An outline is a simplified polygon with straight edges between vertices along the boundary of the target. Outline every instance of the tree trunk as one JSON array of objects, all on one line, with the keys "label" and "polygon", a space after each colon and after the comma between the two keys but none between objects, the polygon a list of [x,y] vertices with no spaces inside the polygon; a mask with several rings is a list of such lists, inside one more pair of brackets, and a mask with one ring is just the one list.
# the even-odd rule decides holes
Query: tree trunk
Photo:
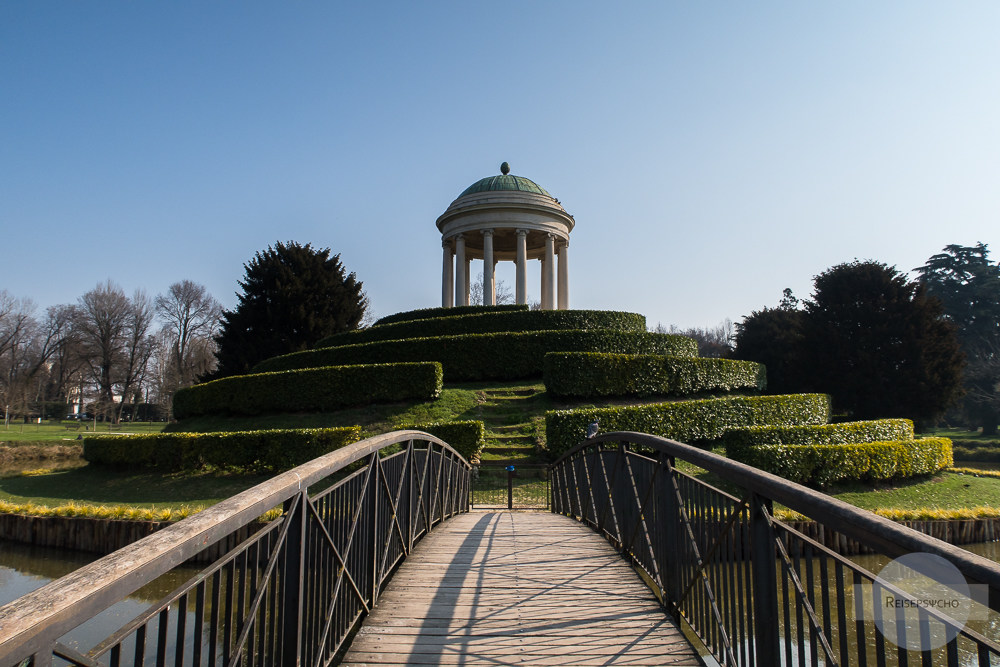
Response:
[{"label": "tree trunk", "polygon": [[982,426],[982,436],[997,436],[998,432],[998,425],[996,417],[985,420]]}]

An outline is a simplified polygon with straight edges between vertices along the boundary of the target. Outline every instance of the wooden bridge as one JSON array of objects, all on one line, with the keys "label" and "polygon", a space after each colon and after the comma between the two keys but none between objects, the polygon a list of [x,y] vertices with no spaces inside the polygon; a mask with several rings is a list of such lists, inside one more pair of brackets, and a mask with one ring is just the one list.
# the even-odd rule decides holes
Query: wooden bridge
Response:
[{"label": "wooden bridge", "polygon": [[[0,666],[205,665],[243,666],[360,664],[587,665],[699,664],[701,658],[724,665],[1000,665],[1000,645],[985,632],[1000,625],[1000,565],[762,471],[686,445],[645,434],[609,433],[584,442],[550,467],[551,513],[470,512],[471,466],[444,442],[423,432],[400,431],[360,442],[310,462],[150,536],[0,608]],[[982,586],[988,618],[977,625],[920,604],[919,599],[825,547],[831,537],[852,539],[890,558],[921,551],[949,562],[969,584]],[[75,646],[67,633],[162,574],[247,526],[278,504],[285,511],[181,587],[93,646]],[[825,541],[814,540],[773,517],[775,502],[816,520]],[[887,593],[908,603],[884,612],[878,604]],[[708,484],[706,474],[726,489]]]},{"label": "wooden bridge", "polygon": [[508,511],[461,514],[416,546],[379,599],[378,605],[366,620],[343,660],[343,665],[702,665],[691,645],[663,610],[649,588],[606,542],[576,521],[549,513]]}]

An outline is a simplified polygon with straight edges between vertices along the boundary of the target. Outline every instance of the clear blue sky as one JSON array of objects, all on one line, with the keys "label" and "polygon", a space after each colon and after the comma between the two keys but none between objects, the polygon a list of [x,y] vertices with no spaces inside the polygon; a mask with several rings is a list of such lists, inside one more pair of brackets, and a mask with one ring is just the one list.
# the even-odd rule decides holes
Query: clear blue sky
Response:
[{"label": "clear blue sky", "polygon": [[[71,302],[105,279],[155,295],[182,278],[202,283],[227,307],[232,307],[245,261],[278,239],[331,247],[364,283],[376,315],[440,305],[441,248],[434,220],[465,187],[509,161],[513,172],[545,186],[576,218],[571,260],[571,300],[573,307],[623,309],[647,314],[650,325],[708,326],[777,303],[785,286],[807,297],[814,275],[839,262],[871,258],[911,270],[947,244],[989,243],[1000,260],[1000,2],[695,3],[497,2],[27,2],[0,0],[0,287],[45,306]],[[513,282],[513,266],[501,266],[500,278]]]}]

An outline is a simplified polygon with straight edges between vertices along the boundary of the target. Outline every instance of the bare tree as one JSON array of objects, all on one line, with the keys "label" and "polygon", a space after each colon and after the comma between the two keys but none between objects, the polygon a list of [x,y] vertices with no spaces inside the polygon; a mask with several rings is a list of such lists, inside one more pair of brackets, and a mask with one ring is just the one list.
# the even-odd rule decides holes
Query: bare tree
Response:
[{"label": "bare tree", "polygon": [[115,419],[119,421],[125,403],[141,386],[146,374],[150,358],[153,352],[153,342],[150,331],[154,318],[153,303],[142,290],[136,290],[131,300],[126,320],[123,360],[119,383],[122,400]]},{"label": "bare tree", "polygon": [[27,385],[25,381],[25,368],[29,365],[30,353],[37,326],[37,322],[33,315],[36,305],[28,298],[17,299],[5,290],[0,290],[0,398],[3,402],[4,420],[5,425],[9,424],[12,406],[15,412],[25,412],[28,398]]},{"label": "bare tree", "polygon": [[[503,280],[496,280],[495,294],[496,298],[495,305],[512,304],[515,302],[513,291]],[[470,305],[484,305],[485,286],[484,285],[484,277],[481,272],[470,287]]]},{"label": "bare tree", "polygon": [[698,353],[699,357],[717,358],[728,357],[733,349],[733,342],[735,334],[734,326],[731,320],[728,318],[714,327],[680,329],[675,325],[671,325],[669,329],[658,323],[653,332],[677,334],[692,338],[698,342]]},{"label": "bare tree", "polygon": [[204,351],[208,349],[210,359],[214,359],[214,344],[213,337],[217,332],[222,307],[207,291],[205,287],[188,280],[183,280],[170,286],[167,293],[156,297],[156,312],[164,322],[164,331],[171,343],[171,374],[174,378],[174,388],[193,384],[198,376],[211,371],[211,360],[206,367]]}]

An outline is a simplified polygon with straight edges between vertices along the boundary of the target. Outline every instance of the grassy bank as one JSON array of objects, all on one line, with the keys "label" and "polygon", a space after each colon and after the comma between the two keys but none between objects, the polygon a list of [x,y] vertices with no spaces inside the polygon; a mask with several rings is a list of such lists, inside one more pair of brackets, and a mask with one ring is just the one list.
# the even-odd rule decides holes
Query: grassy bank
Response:
[{"label": "grassy bank", "polygon": [[212,505],[265,480],[267,476],[226,476],[207,474],[171,474],[122,472],[89,465],[68,470],[39,470],[0,478],[0,500],[15,504],[32,504],[54,507],[74,503],[84,505],[117,505],[143,508],[174,509]]},{"label": "grassy bank", "polygon": [[162,431],[167,424],[163,422],[128,422],[116,425],[105,422],[80,421],[62,420],[53,420],[37,423],[0,425],[0,445],[13,446],[43,442],[60,442],[77,440],[78,436],[90,433],[156,433]]}]

